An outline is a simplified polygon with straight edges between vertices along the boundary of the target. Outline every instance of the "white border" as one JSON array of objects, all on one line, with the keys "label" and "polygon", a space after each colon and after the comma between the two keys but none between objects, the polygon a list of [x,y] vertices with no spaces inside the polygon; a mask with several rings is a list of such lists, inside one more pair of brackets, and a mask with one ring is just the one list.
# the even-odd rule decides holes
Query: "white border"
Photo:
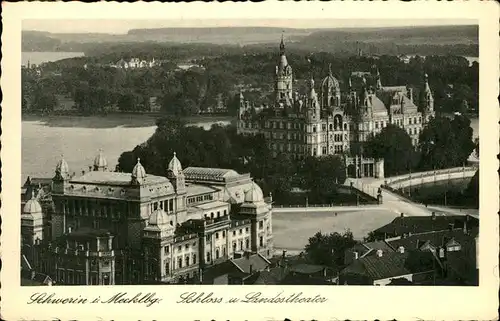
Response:
[{"label": "white border", "polygon": [[[420,2],[416,3],[390,2],[305,2],[267,2],[262,3],[180,3],[172,4],[150,3],[3,3],[2,66],[2,148],[1,152],[3,185],[2,206],[2,232],[1,311],[3,319],[76,319],[80,320],[105,319],[214,320],[282,320],[286,317],[293,320],[374,319],[421,319],[434,320],[471,319],[496,319],[498,287],[498,212],[499,198],[498,164],[496,156],[499,152],[498,107],[499,80],[498,5],[494,2]],[[34,291],[49,291],[48,288],[19,287],[19,237],[20,233],[19,198],[21,165],[20,94],[20,31],[22,19],[267,19],[369,19],[374,17],[382,19],[478,19],[480,27],[480,128],[481,146],[480,207],[481,213],[480,236],[480,286],[475,288],[449,287],[377,287],[337,286],[325,287],[303,286],[272,287],[258,286],[203,286],[177,286],[51,287],[50,292],[68,296],[92,296],[97,293],[104,297],[120,291],[137,292],[154,292],[163,299],[162,303],[148,308],[138,305],[27,305],[28,298]],[[317,293],[329,299],[325,304],[223,304],[176,304],[179,294],[188,291],[214,292],[215,296],[227,294],[236,295],[259,291],[271,296],[282,291],[287,293],[300,292],[314,297]]]}]

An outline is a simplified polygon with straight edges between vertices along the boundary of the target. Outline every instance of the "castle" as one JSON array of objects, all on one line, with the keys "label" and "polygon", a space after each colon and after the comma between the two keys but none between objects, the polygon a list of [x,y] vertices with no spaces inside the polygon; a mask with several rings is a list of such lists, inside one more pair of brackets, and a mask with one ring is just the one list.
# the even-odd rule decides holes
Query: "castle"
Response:
[{"label": "castle", "polygon": [[35,272],[47,274],[56,284],[83,285],[143,284],[192,282],[201,282],[204,269],[230,259],[242,257],[251,254],[267,261],[273,254],[272,217],[272,198],[264,198],[262,191],[249,175],[226,169],[190,167],[183,169],[181,163],[174,153],[169,165],[166,177],[147,174],[139,159],[131,174],[108,171],[106,158],[101,151],[94,160],[93,169],[80,175],[71,175],[66,161],[62,158],[56,166],[50,189],[51,209],[43,210],[40,201],[47,198],[33,192],[22,208],[21,223],[22,258]]},{"label": "castle", "polygon": [[268,142],[274,156],[285,152],[297,160],[307,156],[340,155],[356,155],[360,157],[346,157],[346,165],[355,163],[357,170],[355,176],[384,176],[379,170],[381,160],[371,160],[362,157],[362,144],[389,124],[394,124],[404,129],[411,138],[414,146],[418,145],[418,137],[424,126],[434,114],[434,102],[426,74],[418,108],[413,98],[413,89],[406,86],[383,86],[379,72],[352,72],[348,81],[347,92],[341,92],[339,81],[333,75],[331,67],[327,76],[321,81],[318,94],[312,74],[308,84],[308,94],[301,94],[293,90],[293,70],[286,57],[283,37],[280,44],[279,59],[275,72],[275,81],[274,102],[267,107],[255,107],[240,94],[240,104],[238,118],[238,133],[246,135],[263,134]]}]

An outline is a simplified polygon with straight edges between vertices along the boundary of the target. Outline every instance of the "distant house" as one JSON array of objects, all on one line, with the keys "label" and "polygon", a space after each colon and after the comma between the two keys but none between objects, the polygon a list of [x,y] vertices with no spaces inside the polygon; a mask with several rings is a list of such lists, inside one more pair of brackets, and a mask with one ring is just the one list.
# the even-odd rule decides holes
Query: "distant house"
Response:
[{"label": "distant house", "polygon": [[439,216],[434,214],[431,216],[410,216],[406,217],[403,213],[401,216],[396,218],[391,222],[373,231],[373,234],[376,240],[384,240],[389,238],[434,231],[441,231],[446,230],[451,226],[454,228],[462,228],[466,223],[470,227],[479,226],[479,219],[469,215]]},{"label": "distant house", "polygon": [[203,273],[202,284],[247,284],[252,276],[257,273],[265,270],[270,267],[271,262],[263,256],[259,254],[253,254],[246,252],[238,258],[231,259],[215,265],[205,270]]},{"label": "distant house", "polygon": [[411,283],[416,276],[422,278],[422,275],[432,275],[434,272],[434,266],[435,257],[430,251],[426,252],[418,251],[406,251],[403,247],[396,251],[391,251],[386,253],[382,250],[377,250],[375,255],[366,256],[353,261],[353,262],[339,273],[339,285],[387,285],[391,283],[393,279],[405,279]]},{"label": "distant house", "polygon": [[418,285],[431,284],[454,285],[478,285],[477,246],[478,227],[472,224],[466,225],[473,220],[469,219],[461,228],[450,228],[443,230],[426,232],[395,237],[384,240],[359,245],[345,252],[347,268],[342,270],[339,276],[339,284],[376,285],[399,285],[410,282]]}]

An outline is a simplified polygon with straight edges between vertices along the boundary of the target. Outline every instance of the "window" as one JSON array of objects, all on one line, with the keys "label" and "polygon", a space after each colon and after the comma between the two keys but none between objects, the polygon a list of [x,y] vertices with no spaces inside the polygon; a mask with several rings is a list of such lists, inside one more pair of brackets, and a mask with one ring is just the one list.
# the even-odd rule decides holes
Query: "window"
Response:
[{"label": "window", "polygon": [[408,120],[410,126],[412,123],[412,118],[410,118]]},{"label": "window", "polygon": [[164,253],[167,254],[169,253],[169,246],[165,246],[164,249]]},{"label": "window", "polygon": [[236,231],[234,229],[233,234],[233,236],[236,236]]},{"label": "window", "polygon": [[379,122],[375,122],[375,128],[378,129],[379,127]]},{"label": "window", "polygon": [[262,229],[263,227],[263,221],[259,221],[259,229]]},{"label": "window", "polygon": [[196,254],[193,254],[193,264],[196,264],[197,263],[196,258],[197,260]]},{"label": "window", "polygon": [[249,228],[247,226],[245,229],[246,234],[247,233],[249,232]]},{"label": "window", "polygon": [[219,257],[219,249],[216,249],[216,257],[214,258],[218,259]]},{"label": "window", "polygon": [[322,154],[325,155],[327,154],[327,149],[328,148],[324,147],[322,149]]},{"label": "window", "polygon": [[206,237],[206,241],[209,242],[210,240],[210,235],[207,234]]},{"label": "window", "polygon": [[215,234],[215,238],[218,239],[219,239],[219,234],[217,231]]},{"label": "window", "polygon": [[227,210],[224,210],[224,216],[228,215],[227,214]]},{"label": "window", "polygon": [[222,238],[225,238],[225,231],[222,231]]},{"label": "window", "polygon": [[179,269],[182,268],[182,257],[179,257],[178,260],[178,267]]},{"label": "window", "polygon": [[233,252],[236,252],[237,250],[237,246],[236,242],[233,242],[232,246],[233,248]]},{"label": "window", "polygon": [[333,131],[333,124],[329,124],[329,130],[332,131]]},{"label": "window", "polygon": [[211,219],[215,218],[214,217],[214,213],[212,211],[210,215]]},{"label": "window", "polygon": [[182,250],[181,246],[178,246],[178,251],[180,252]]},{"label": "window", "polygon": [[227,255],[226,254],[226,249],[224,245],[222,248],[223,256]]},{"label": "window", "polygon": [[207,252],[206,254],[206,258],[207,262],[210,262],[210,252]]},{"label": "window", "polygon": [[239,229],[239,233],[241,236],[242,232],[242,229]]},{"label": "window", "polygon": [[189,249],[189,244],[185,244],[185,248],[186,250]]},{"label": "window", "polygon": [[249,247],[249,239],[247,238],[245,242],[246,248],[247,250]]},{"label": "window", "polygon": [[259,241],[260,247],[264,246],[263,245],[263,236],[260,236]]},{"label": "window", "polygon": [[314,127],[312,129],[314,134],[316,131],[316,126],[312,126]]}]

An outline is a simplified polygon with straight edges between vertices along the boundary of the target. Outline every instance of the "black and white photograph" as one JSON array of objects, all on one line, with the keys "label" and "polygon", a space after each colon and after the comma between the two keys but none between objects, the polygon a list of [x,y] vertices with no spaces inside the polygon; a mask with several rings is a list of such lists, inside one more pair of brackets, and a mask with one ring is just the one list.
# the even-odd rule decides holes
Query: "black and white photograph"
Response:
[{"label": "black and white photograph", "polygon": [[479,225],[479,49],[477,21],[435,25],[435,20],[414,25],[389,20],[370,27],[352,27],[360,21],[331,21],[331,26],[293,28],[292,24],[276,27],[258,25],[209,27],[167,27],[173,22],[156,20],[154,28],[132,21],[115,21],[108,30],[109,20],[95,21],[93,26],[110,33],[94,33],[78,21],[24,21],[22,32],[22,94],[21,285],[223,284],[250,285],[417,285],[478,286],[477,250]]},{"label": "black and white photograph", "polygon": [[[1,275],[2,319],[128,319],[277,321],[288,320],[492,319],[497,310],[499,231],[498,219],[500,134],[498,104],[500,57],[499,10],[487,3],[462,3],[447,11],[446,3],[401,3],[389,7],[386,3],[268,2],[256,3],[14,3],[6,6],[2,56],[2,192]],[[417,298],[425,299],[431,305],[416,304]]]}]

